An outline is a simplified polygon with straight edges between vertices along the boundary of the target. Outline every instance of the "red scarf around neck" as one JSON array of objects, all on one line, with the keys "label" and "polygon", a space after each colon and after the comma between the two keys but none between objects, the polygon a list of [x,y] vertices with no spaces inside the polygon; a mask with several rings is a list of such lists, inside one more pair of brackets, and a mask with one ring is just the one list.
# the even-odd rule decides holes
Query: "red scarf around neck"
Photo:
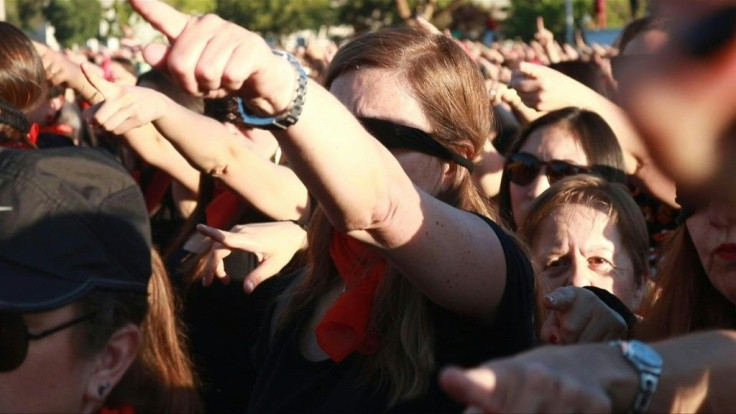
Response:
[{"label": "red scarf around neck", "polygon": [[336,362],[340,362],[354,352],[368,355],[376,353],[378,346],[378,338],[376,332],[368,330],[374,307],[376,292],[386,273],[387,262],[375,249],[341,232],[333,231],[330,244],[330,255],[345,285],[345,290],[326,313],[316,328],[316,335],[319,346]]}]

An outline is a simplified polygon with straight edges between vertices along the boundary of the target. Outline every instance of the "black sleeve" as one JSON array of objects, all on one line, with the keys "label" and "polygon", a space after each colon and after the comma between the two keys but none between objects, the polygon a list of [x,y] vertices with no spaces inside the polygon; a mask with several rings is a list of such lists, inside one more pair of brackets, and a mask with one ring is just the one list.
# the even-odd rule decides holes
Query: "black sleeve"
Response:
[{"label": "black sleeve", "polygon": [[535,305],[534,284],[534,276],[532,266],[526,254],[513,238],[506,233],[498,224],[486,217],[479,216],[484,219],[497,235],[503,250],[506,264],[506,282],[503,296],[497,312],[497,316],[494,324],[495,328],[504,332],[504,337],[508,339],[507,347],[515,353],[530,348],[536,344],[536,338],[534,332],[534,309]]}]

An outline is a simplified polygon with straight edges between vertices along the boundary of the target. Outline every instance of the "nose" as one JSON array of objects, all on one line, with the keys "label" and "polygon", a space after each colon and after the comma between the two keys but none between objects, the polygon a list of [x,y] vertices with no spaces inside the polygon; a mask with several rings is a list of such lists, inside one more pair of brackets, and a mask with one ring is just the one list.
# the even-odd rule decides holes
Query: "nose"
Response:
[{"label": "nose", "polygon": [[593,286],[592,281],[591,274],[592,270],[587,266],[587,261],[582,258],[576,258],[573,262],[570,269],[571,273],[568,280],[568,285],[578,287]]},{"label": "nose", "polygon": [[551,186],[550,185],[549,181],[544,171],[540,171],[536,178],[528,185],[528,190],[527,194],[530,199],[535,199]]}]

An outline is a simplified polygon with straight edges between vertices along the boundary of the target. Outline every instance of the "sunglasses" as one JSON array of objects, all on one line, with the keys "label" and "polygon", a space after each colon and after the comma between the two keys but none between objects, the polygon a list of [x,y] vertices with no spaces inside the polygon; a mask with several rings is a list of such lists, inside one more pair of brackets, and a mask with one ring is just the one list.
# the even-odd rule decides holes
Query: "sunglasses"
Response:
[{"label": "sunglasses", "polygon": [[80,323],[89,319],[95,315],[95,313],[90,313],[76,318],[69,321],[35,334],[30,333],[21,313],[4,312],[0,312],[0,372],[7,372],[15,370],[23,363],[27,354],[29,342],[35,340],[44,338],[62,330]]},{"label": "sunglasses", "polygon": [[510,181],[519,186],[526,186],[536,179],[543,167],[545,167],[545,174],[551,184],[565,177],[592,172],[589,168],[576,165],[560,160],[542,161],[530,154],[526,153],[515,153],[509,156],[505,166],[505,171],[509,176]]}]

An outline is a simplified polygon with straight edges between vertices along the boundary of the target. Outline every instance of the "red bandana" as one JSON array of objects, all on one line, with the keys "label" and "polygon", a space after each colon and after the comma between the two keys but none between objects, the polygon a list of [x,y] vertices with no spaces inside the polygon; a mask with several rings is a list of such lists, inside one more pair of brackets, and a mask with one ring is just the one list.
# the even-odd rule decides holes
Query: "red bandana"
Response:
[{"label": "red bandana", "polygon": [[27,135],[27,139],[28,143],[24,141],[20,140],[14,141],[5,141],[0,144],[0,146],[7,148],[16,149],[35,149],[38,140],[38,136],[40,131],[40,126],[36,123],[32,123]]},{"label": "red bandana", "polygon": [[349,355],[355,352],[367,355],[377,353],[378,337],[374,331],[367,331],[372,315],[376,292],[385,275],[387,264],[385,259],[377,253],[375,249],[342,233],[333,230],[330,246],[330,255],[345,284],[345,291],[325,314],[316,328],[317,343],[335,362],[341,362]]},{"label": "red bandana", "polygon": [[133,406],[129,404],[115,408],[105,407],[103,406],[97,414],[135,414],[135,410]]},{"label": "red bandana", "polygon": [[228,225],[239,211],[244,203],[239,196],[229,190],[225,190],[218,195],[207,205],[206,210],[207,225],[215,228],[229,230],[224,228]]}]

